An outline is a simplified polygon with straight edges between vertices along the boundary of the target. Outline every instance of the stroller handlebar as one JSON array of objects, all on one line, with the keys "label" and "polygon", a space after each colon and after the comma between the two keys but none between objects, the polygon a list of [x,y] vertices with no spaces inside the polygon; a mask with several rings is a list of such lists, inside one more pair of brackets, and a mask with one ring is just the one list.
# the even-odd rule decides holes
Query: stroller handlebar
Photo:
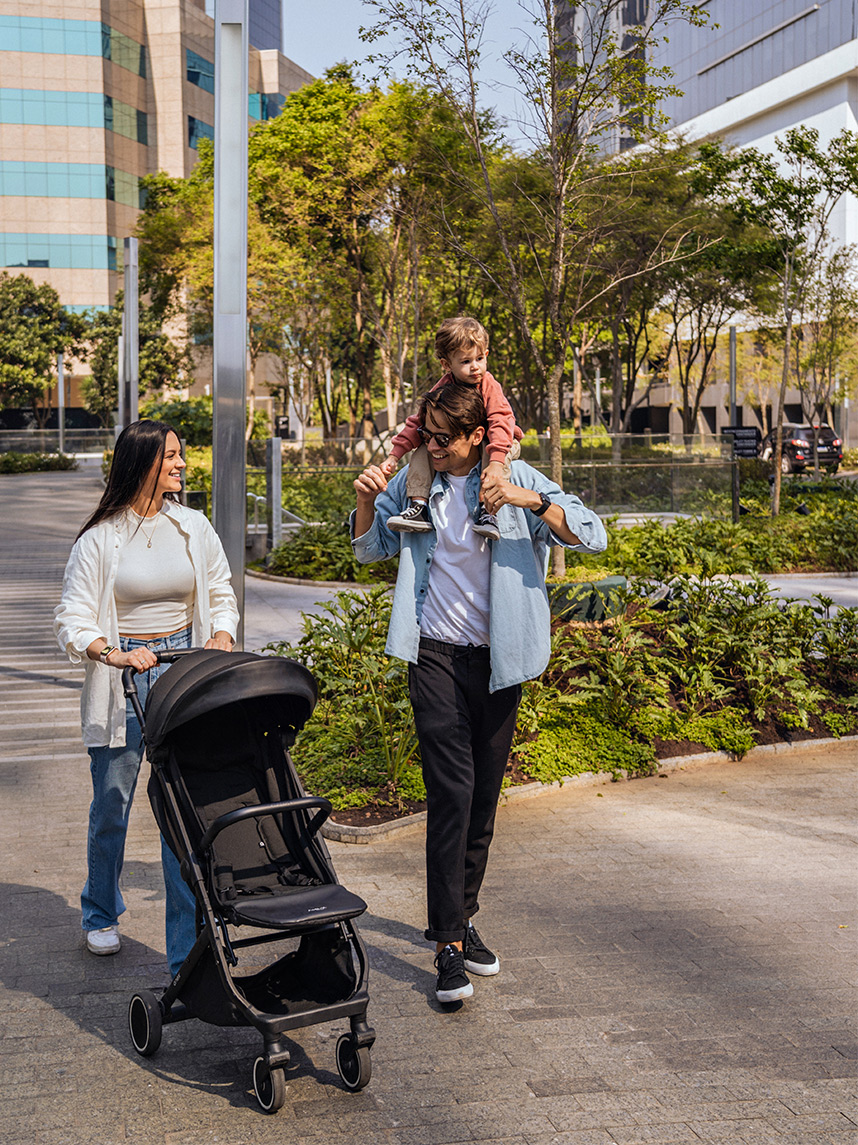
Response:
[{"label": "stroller handlebar", "polygon": [[[133,708],[142,728],[144,727],[144,714],[138,697],[137,688],[134,678],[139,672],[133,667],[126,667],[122,672],[122,684],[125,697],[130,700]],[[153,651],[158,663],[172,663],[198,649],[172,649],[161,651]]]},{"label": "stroller handlebar", "polygon": [[200,841],[195,851],[196,857],[202,857],[203,852],[209,847],[219,833],[232,824],[250,818],[254,818],[279,812],[316,808],[317,812],[307,827],[311,835],[316,833],[332,812],[332,804],[326,798],[306,796],[301,798],[240,808],[223,814],[212,822]]}]

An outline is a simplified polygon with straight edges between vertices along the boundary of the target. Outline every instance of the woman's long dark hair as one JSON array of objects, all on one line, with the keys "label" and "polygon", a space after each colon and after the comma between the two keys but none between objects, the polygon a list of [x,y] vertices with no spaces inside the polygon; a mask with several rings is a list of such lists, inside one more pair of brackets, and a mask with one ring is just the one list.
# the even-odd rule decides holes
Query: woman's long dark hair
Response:
[{"label": "woman's long dark hair", "polygon": [[[97,507],[81,528],[77,538],[103,521],[130,507],[141,491],[154,465],[158,462],[159,470],[165,456],[167,435],[172,432],[179,436],[176,430],[166,422],[144,419],[131,424],[121,434],[116,443],[105,490]],[[153,503],[157,474],[150,493],[149,505]],[[164,498],[177,501],[179,497],[173,493],[164,493]]]}]

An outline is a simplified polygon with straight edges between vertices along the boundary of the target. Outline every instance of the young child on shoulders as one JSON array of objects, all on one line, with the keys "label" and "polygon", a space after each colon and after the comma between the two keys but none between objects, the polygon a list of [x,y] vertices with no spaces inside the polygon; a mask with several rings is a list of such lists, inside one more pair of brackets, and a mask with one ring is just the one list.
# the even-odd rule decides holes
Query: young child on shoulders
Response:
[{"label": "young child on shoulders", "polygon": [[[487,411],[488,429],[482,460],[483,475],[495,472],[509,479],[511,461],[519,456],[522,432],[516,424],[513,411],[498,382],[487,369],[488,333],[475,318],[462,316],[444,320],[435,338],[436,351],[445,373],[432,389],[437,389],[455,380],[473,385],[479,390]],[[380,466],[388,477],[395,471],[402,457],[412,451],[406,481],[406,491],[410,504],[401,514],[389,518],[386,525],[395,531],[426,532],[431,530],[428,505],[433,473],[428,446],[444,449],[449,442],[427,434],[416,415],[410,415],[400,432],[393,439],[389,456]],[[481,500],[473,529],[479,535],[495,540],[501,538],[496,517],[487,511]]]}]

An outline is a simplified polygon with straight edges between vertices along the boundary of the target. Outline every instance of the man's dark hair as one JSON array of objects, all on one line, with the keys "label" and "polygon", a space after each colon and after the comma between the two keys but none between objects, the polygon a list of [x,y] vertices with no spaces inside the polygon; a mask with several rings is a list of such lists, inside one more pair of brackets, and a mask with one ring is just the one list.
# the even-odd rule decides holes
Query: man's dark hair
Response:
[{"label": "man's dark hair", "polygon": [[446,421],[453,437],[468,436],[480,426],[487,427],[487,416],[482,397],[478,389],[471,384],[453,381],[426,394],[421,401],[418,415],[421,423],[425,423],[427,410],[440,413]]}]

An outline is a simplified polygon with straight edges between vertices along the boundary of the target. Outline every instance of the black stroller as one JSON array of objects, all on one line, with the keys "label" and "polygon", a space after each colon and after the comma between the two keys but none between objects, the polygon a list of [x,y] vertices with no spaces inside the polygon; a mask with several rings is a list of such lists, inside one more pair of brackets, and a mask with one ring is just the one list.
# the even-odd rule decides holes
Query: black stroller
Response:
[{"label": "black stroller", "polygon": [[[196,897],[197,941],[167,989],[158,995],[143,989],[130,999],[128,1018],[132,1043],[141,1056],[153,1055],[160,1045],[163,1025],[194,1018],[219,1026],[254,1026],[262,1035],[265,1047],[253,1064],[253,1087],[262,1110],[271,1114],[285,1103],[285,1069],[290,1059],[285,1031],[347,1018],[352,1030],[338,1039],[335,1060],[345,1087],[359,1091],[369,1082],[374,1030],[367,1025],[367,956],[352,920],[366,910],[364,901],[339,885],[319,829],[332,810],[328,800],[305,796],[287,751],[316,706],[317,690],[311,672],[295,661],[252,654],[204,650],[161,654],[162,661],[177,661],[151,688],[144,717],[130,668],[123,673],[123,684],[142,725],[151,772],[148,792],[156,820]],[[245,975],[234,972],[240,950],[275,942],[290,947],[264,968]],[[233,928],[251,928],[249,937],[235,937]]]}]

